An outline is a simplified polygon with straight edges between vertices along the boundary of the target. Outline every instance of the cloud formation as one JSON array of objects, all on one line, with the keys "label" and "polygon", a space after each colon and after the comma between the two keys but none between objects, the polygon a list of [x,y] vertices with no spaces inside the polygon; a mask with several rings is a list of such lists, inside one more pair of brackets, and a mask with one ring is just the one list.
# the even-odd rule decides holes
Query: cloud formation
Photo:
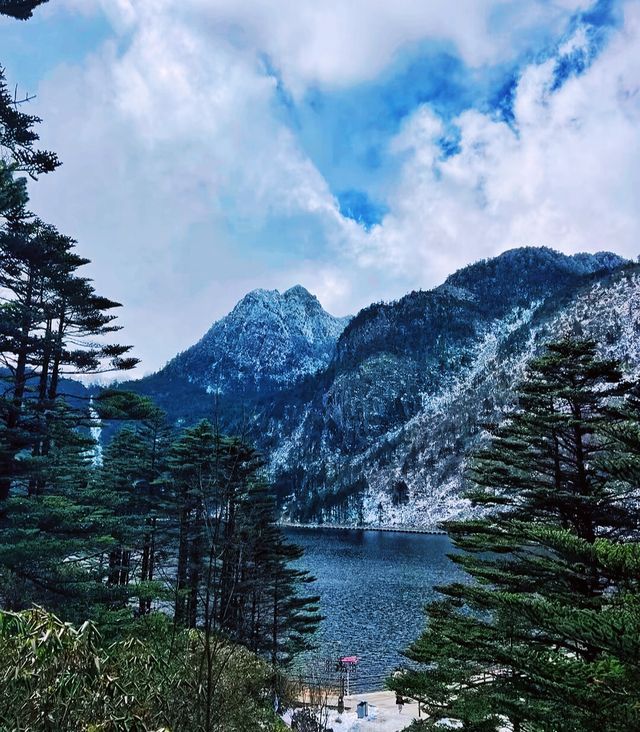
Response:
[{"label": "cloud formation", "polygon": [[[41,137],[62,156],[64,168],[32,188],[35,210],[81,241],[100,290],[127,304],[121,319],[148,371],[188,345],[253,286],[285,288],[301,281],[336,315],[354,311],[373,300],[400,296],[409,289],[435,285],[458,266],[520,244],[544,244],[568,251],[610,249],[635,257],[640,227],[636,192],[639,188],[640,1],[622,2],[622,21],[596,54],[590,47],[590,28],[576,14],[592,5],[586,0],[522,1],[516,18],[504,0],[460,0],[454,11],[442,0],[426,4],[418,0],[283,1],[276,6],[267,0],[59,0],[67,12],[103,14],[112,26],[111,39],[84,59],[55,67],[40,83],[36,110],[45,120]],[[387,164],[372,183],[385,216],[367,229],[341,212],[338,194],[305,146],[295,111],[314,89],[345,95],[356,84],[372,84],[394,59],[423,42],[442,44],[476,75],[515,64],[535,38],[539,59],[519,66],[509,101],[509,118],[488,106],[468,108],[452,120],[442,120],[428,102],[407,110],[400,128],[382,146]],[[454,146],[443,146],[442,137],[457,137]],[[48,21],[56,23],[56,11],[51,3]],[[571,24],[572,32],[555,46]],[[282,114],[285,102],[293,115]]]},{"label": "cloud formation", "polygon": [[569,14],[590,7],[592,0],[521,0],[515,19],[506,0],[457,0],[454,9],[448,0],[394,0],[324,0],[281,0],[276,4],[268,0],[180,0],[62,0],[72,8],[100,7],[119,31],[124,32],[151,26],[161,17],[202,30],[211,38],[226,38],[239,50],[258,51],[272,57],[289,89],[300,95],[312,84],[342,87],[377,77],[403,47],[429,39],[437,39],[449,43],[466,63],[475,66],[495,62],[512,53],[515,45],[526,43],[526,36],[558,30]]},{"label": "cloud formation", "polygon": [[414,113],[392,144],[394,150],[407,156],[399,183],[394,191],[390,214],[373,233],[370,246],[362,256],[405,271],[418,265],[427,279],[432,272],[437,278],[474,258],[489,256],[518,245],[547,245],[569,252],[612,249],[630,257],[638,256],[639,247],[640,133],[640,3],[627,3],[623,25],[591,66],[579,75],[568,76],[557,89],[557,69],[563,59],[588,43],[583,28],[579,26],[554,57],[523,69],[515,90],[511,125],[493,115],[467,110],[453,121],[460,134],[459,152],[444,158],[439,141],[444,131],[442,122],[425,106]]}]

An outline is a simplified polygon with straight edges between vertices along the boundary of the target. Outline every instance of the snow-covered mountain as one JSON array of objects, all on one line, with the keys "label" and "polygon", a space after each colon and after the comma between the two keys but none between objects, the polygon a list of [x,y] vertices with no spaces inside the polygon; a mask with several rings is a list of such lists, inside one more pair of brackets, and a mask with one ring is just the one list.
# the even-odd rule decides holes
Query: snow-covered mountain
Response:
[{"label": "snow-covered mountain", "polygon": [[196,344],[179,354],[158,372],[134,382],[126,382],[120,386],[149,396],[166,411],[171,421],[181,424],[187,424],[202,418],[221,420],[228,430],[246,432],[247,426],[256,415],[256,405],[271,395],[281,393],[294,385],[312,379],[327,368],[333,359],[338,338],[351,318],[336,318],[324,310],[316,297],[298,285],[284,291],[257,289],[247,294],[228,315],[218,320]]},{"label": "snow-covered mountain", "polygon": [[605,352],[624,357],[631,371],[640,373],[640,267],[609,253],[566,256],[545,248],[523,248],[474,264],[456,273],[432,291],[411,293],[397,302],[370,305],[349,322],[327,315],[314,297],[298,286],[284,293],[257,291],[244,298],[229,316],[216,323],[197,345],[180,355],[141,389],[169,405],[170,416],[190,419],[206,414],[213,389],[229,396],[220,412],[232,429],[237,423],[237,404],[242,403],[243,423],[268,460],[267,468],[281,498],[285,515],[293,520],[398,525],[429,524],[470,510],[461,496],[464,458],[484,438],[483,424],[497,422],[513,402],[513,389],[527,361],[549,340],[568,331],[595,336]]},{"label": "snow-covered mountain", "polygon": [[334,317],[324,310],[316,297],[310,294],[304,287],[297,285],[281,294],[278,290],[257,289],[246,295],[227,316],[216,322],[198,343],[176,357],[165,367],[166,375],[183,377],[213,393],[246,395],[261,394],[276,389],[280,389],[326,368],[334,354],[336,342],[350,319]]}]

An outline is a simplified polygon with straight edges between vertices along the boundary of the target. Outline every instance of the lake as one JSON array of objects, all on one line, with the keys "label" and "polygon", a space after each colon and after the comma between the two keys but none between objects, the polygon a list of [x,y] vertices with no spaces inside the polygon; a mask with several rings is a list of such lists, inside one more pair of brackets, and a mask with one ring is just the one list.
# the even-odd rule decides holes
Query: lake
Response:
[{"label": "lake", "polygon": [[464,574],[445,556],[453,550],[448,536],[374,531],[287,528],[287,537],[306,551],[300,564],[317,578],[313,591],[321,596],[321,611],[325,617],[316,639],[318,649],[302,659],[307,668],[332,669],[338,657],[353,655],[360,657],[354,688],[361,691],[382,687],[384,678],[397,667],[409,663],[400,653],[419,633],[424,625],[423,605],[436,597],[433,587],[461,578]]}]

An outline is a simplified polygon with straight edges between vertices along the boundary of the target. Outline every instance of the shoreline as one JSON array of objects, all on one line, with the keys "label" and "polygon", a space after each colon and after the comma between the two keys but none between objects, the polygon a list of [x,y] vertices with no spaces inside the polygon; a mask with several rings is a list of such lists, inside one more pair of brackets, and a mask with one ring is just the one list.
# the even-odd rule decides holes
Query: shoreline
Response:
[{"label": "shoreline", "polygon": [[317,530],[361,531],[399,533],[407,533],[431,535],[446,535],[445,531],[436,527],[385,526],[357,526],[338,524],[322,524],[302,523],[281,521],[277,524],[282,528]]}]

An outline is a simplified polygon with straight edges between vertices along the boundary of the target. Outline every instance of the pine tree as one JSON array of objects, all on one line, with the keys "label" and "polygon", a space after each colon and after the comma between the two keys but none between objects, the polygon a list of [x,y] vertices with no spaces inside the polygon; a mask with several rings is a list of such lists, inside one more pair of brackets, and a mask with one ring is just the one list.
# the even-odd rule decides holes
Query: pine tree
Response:
[{"label": "pine tree", "polygon": [[[2,153],[0,164],[0,171],[4,172],[1,189],[5,194],[7,186],[20,194],[17,198],[14,194],[4,201],[12,199],[13,204],[0,206],[2,215],[20,210],[20,206],[26,202],[26,188],[24,179],[15,177],[20,173],[25,173],[33,178],[53,171],[61,164],[55,153],[37,148],[36,144],[39,138],[34,128],[41,120],[36,116],[27,114],[22,109],[30,97],[18,97],[16,93],[11,94],[6,79],[4,69],[0,67],[0,149]],[[0,14],[10,14],[6,0],[0,7]],[[11,3],[16,6],[17,2]]]},{"label": "pine tree", "polygon": [[33,10],[38,6],[49,1],[47,0],[0,0],[0,14],[6,15],[21,20],[26,20],[32,17]]},{"label": "pine tree", "polygon": [[131,347],[116,345],[97,346],[93,340],[118,330],[109,311],[120,305],[96,295],[88,280],[76,276],[76,270],[88,262],[73,252],[75,242],[36,219],[9,223],[0,234],[0,285],[8,298],[3,314],[2,360],[7,371],[4,379],[6,386],[0,409],[0,420],[5,461],[0,468],[0,501],[6,497],[10,488],[13,469],[21,466],[12,460],[32,434],[32,447],[38,454],[47,454],[46,428],[52,412],[50,408],[58,397],[61,377],[76,374],[94,374],[109,370],[126,370],[134,367],[138,360],[125,356]]},{"label": "pine tree", "polygon": [[278,665],[290,663],[293,656],[309,647],[309,640],[320,620],[317,610],[318,597],[304,594],[304,588],[315,580],[306,572],[292,565],[302,556],[302,550],[286,541],[276,522],[275,500],[261,478],[262,460],[256,451],[239,438],[220,435],[209,422],[204,421],[184,432],[174,445],[170,461],[178,521],[178,548],[175,602],[175,622],[190,627],[203,626],[210,633],[223,633]]},{"label": "pine tree", "polygon": [[[30,213],[24,173],[34,179],[55,169],[61,163],[55,154],[37,148],[38,136],[34,129],[40,119],[21,110],[29,98],[19,98],[9,93],[3,70],[0,70],[0,292],[0,375],[3,387],[0,397],[0,504],[8,497],[15,470],[23,466],[14,458],[27,447],[39,454],[47,452],[46,423],[55,412],[52,407],[59,394],[60,379],[65,375],[98,373],[107,370],[125,370],[135,367],[137,360],[126,355],[131,347],[112,344],[96,346],[97,339],[119,330],[113,323],[112,311],[118,304],[96,294],[89,280],[79,275],[78,270],[89,262],[74,251],[76,243]],[[0,13],[27,19],[39,2],[32,0],[17,0],[0,4]]]},{"label": "pine tree", "polygon": [[[66,399],[62,383],[65,376],[131,369],[138,361],[128,355],[129,347],[109,343],[110,334],[118,330],[112,313],[118,304],[96,294],[90,281],[78,273],[88,261],[75,252],[75,242],[29,212],[24,174],[34,179],[53,170],[60,164],[55,154],[37,148],[38,137],[33,128],[40,120],[21,109],[28,99],[9,94],[4,74],[0,74],[0,375],[0,528],[2,532],[0,551],[1,594],[8,605],[36,600],[65,608],[70,615],[94,604],[104,593],[97,559],[111,542],[109,509],[96,500],[92,491],[93,445],[87,434],[92,421],[88,400]],[[11,2],[0,5],[0,12],[27,19],[38,2]],[[108,400],[100,399],[101,409]]]},{"label": "pine tree", "polygon": [[98,504],[88,486],[91,478],[94,442],[75,428],[66,424],[64,403],[56,406],[57,414],[50,432],[51,446],[46,458],[25,453],[22,459],[30,464],[29,474],[37,479],[35,483],[21,482],[4,502],[5,515],[0,536],[0,599],[4,607],[21,609],[35,602],[56,610],[69,619],[84,620],[97,602],[105,601],[98,559],[113,542],[109,531],[111,515]]},{"label": "pine tree", "polygon": [[203,564],[208,553],[214,559],[218,535],[212,531],[209,552],[205,544],[205,529],[213,512],[218,494],[216,478],[216,436],[209,421],[204,421],[186,430],[173,446],[170,458],[170,470],[174,486],[178,527],[178,550],[174,610],[175,623],[180,626],[195,627],[198,619],[198,608],[201,592]]},{"label": "pine tree", "polygon": [[119,604],[126,609],[136,597],[139,615],[150,613],[153,599],[164,595],[162,583],[155,580],[158,560],[157,549],[170,538],[160,533],[158,523],[168,518],[163,493],[165,489],[170,431],[161,410],[152,407],[146,420],[125,426],[115,434],[103,452],[102,465],[94,472],[93,487],[97,503],[115,517],[112,535],[114,544],[109,553],[105,581],[111,587],[115,589]]},{"label": "pine tree", "polygon": [[276,506],[274,498],[268,487],[258,479],[253,483],[243,502],[241,513],[240,545],[245,555],[236,584],[239,608],[233,636],[255,652],[268,658],[273,666],[287,666],[296,655],[312,648],[311,639],[321,619],[318,610],[319,596],[306,594],[305,589],[315,581],[307,571],[295,566],[304,554],[301,548],[288,542],[276,521]]},{"label": "pine tree", "polygon": [[267,649],[272,666],[288,666],[296,655],[314,647],[309,641],[321,619],[319,612],[319,596],[309,596],[299,592],[308,584],[316,581],[307,571],[291,566],[303,556],[303,549],[286,541],[281,533],[272,548],[272,558],[267,562],[268,576],[266,603],[271,612],[270,637]]},{"label": "pine tree", "polygon": [[159,523],[167,519],[168,463],[170,446],[173,435],[162,410],[154,407],[146,419],[141,422],[139,430],[145,449],[144,477],[137,484],[137,493],[139,509],[144,518],[141,553],[139,585],[141,589],[138,609],[139,615],[148,614],[151,610],[151,601],[156,591],[156,571],[159,557],[157,549],[170,540],[166,531],[161,532]]},{"label": "pine tree", "polygon": [[[469,477],[475,487],[468,495],[487,512],[478,520],[448,523],[447,528],[456,546],[465,552],[451,556],[474,580],[438,588],[445,597],[428,607],[428,628],[406,653],[415,662],[430,664],[428,670],[410,672],[390,682],[404,694],[420,699],[433,721],[450,716],[461,720],[465,729],[498,729],[501,717],[509,719],[514,730],[582,730],[602,728],[602,714],[593,716],[599,697],[598,667],[623,661],[611,656],[591,632],[598,618],[626,617],[637,601],[636,588],[629,593],[598,556],[597,546],[625,550],[638,540],[638,521],[634,501],[638,493],[637,473],[628,473],[629,462],[613,450],[614,435],[619,444],[627,444],[630,419],[624,400],[631,390],[617,363],[597,358],[594,342],[565,340],[549,346],[545,355],[530,364],[527,377],[519,390],[519,406],[472,462]],[[628,713],[637,700],[631,695],[618,699]],[[634,677],[638,673],[637,660],[625,669]],[[592,700],[586,709],[578,701]],[[620,480],[624,468],[628,480]]]},{"label": "pine tree", "polygon": [[131,565],[135,542],[139,539],[142,532],[141,525],[144,519],[139,516],[138,500],[136,494],[145,470],[145,446],[136,430],[130,427],[125,427],[118,431],[104,450],[103,461],[97,481],[101,494],[101,504],[110,506],[121,519],[114,533],[115,545],[109,553],[107,583],[114,587],[128,587],[130,582]]}]

